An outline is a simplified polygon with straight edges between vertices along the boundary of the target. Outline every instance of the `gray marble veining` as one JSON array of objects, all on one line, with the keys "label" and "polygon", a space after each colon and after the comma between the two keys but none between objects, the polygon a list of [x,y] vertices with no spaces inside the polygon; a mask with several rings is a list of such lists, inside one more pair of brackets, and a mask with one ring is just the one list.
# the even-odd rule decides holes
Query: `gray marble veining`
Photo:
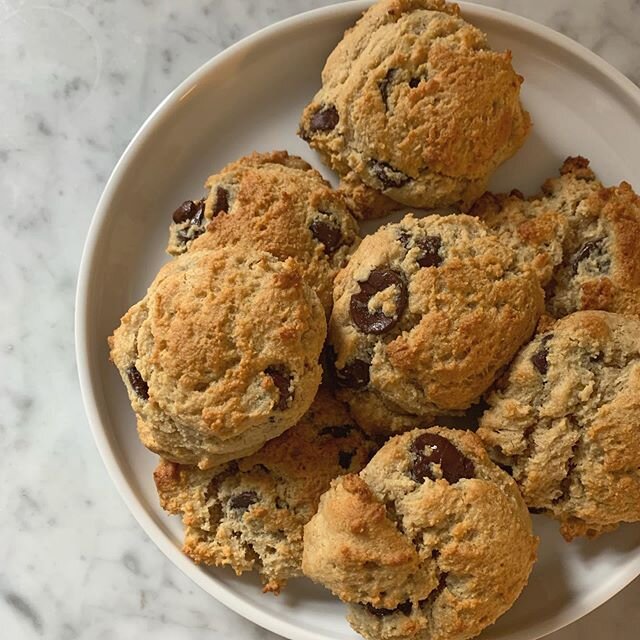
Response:
[{"label": "gray marble veining", "polygon": [[[0,477],[0,638],[95,639],[152,637],[156,639],[275,638],[218,604],[175,569],[136,525],[108,478],[91,439],[80,400],[73,353],[73,304],[76,276],[83,242],[95,204],[114,163],[146,116],[178,82],[217,52],[262,27],[292,14],[327,4],[331,0],[138,0],[0,0],[0,187],[3,215],[0,243],[0,447],[4,453]],[[636,0],[485,0],[485,4],[507,9],[543,22],[584,43],[640,84],[640,3]],[[602,637],[633,640],[640,625],[640,582],[636,581],[616,598],[580,622],[552,636],[553,640]]]}]

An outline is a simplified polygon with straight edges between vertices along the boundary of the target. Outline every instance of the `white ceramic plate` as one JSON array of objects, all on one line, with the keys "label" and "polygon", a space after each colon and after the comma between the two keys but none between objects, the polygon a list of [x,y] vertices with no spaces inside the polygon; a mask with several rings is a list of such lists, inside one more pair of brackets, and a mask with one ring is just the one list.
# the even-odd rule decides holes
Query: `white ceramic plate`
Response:
[{"label": "white ceramic plate", "polygon": [[[306,13],[265,29],[225,51],[198,70],[164,100],[139,131],[119,161],[105,189],[91,225],[80,270],[76,315],[76,349],[81,385],[88,418],[106,466],[134,516],[163,552],[185,573],[218,600],[258,624],[288,638],[299,640],[342,640],[356,637],[343,619],[343,607],[325,591],[304,580],[294,581],[279,598],[263,594],[255,576],[235,577],[230,570],[208,570],[197,567],[180,553],[181,529],[179,521],[164,514],[158,506],[151,476],[157,459],[137,441],[134,419],[121,381],[108,361],[106,340],[127,308],[141,297],[163,261],[170,212],[182,201],[200,195],[205,177],[228,162],[251,151],[284,148],[308,158],[319,169],[319,160],[295,134],[299,113],[317,89],[323,60],[369,2],[356,1]],[[626,179],[640,187],[640,150],[635,133],[640,129],[640,91],[612,67],[576,43],[538,24],[494,9],[462,3],[464,16],[489,34],[493,48],[513,50],[515,67],[526,79],[522,97],[534,120],[534,132],[521,151],[497,172],[492,188],[534,191],[547,176],[554,175],[565,156],[579,154],[589,157],[605,183]],[[538,561],[525,592],[513,608],[481,637],[486,639],[533,640],[574,621],[607,600],[640,573],[640,526],[625,526],[595,542],[563,543],[554,523],[538,515],[534,524],[542,540]]]}]

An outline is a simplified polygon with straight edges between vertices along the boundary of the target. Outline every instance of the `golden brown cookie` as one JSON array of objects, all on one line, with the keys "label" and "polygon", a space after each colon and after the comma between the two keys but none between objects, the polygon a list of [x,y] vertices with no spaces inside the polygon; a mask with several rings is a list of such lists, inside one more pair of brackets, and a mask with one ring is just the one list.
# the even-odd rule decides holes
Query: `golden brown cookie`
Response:
[{"label": "golden brown cookie", "polygon": [[326,333],[324,311],[317,296],[305,283],[294,260],[280,262],[271,255],[241,247],[189,252],[163,266],[144,298],[126,313],[110,340],[111,358],[120,372],[138,420],[138,431],[143,444],[166,459],[207,468],[253,452],[297,422],[309,407],[317,391],[322,371],[318,361]]},{"label": "golden brown cookie", "polygon": [[254,153],[226,166],[217,174],[210,176],[205,185],[209,194],[206,199],[198,202],[187,201],[174,212],[167,252],[177,256],[187,250],[210,249],[237,243],[268,252],[282,260],[291,257],[297,261],[306,281],[318,294],[328,315],[331,308],[331,292],[333,279],[359,241],[357,224],[349,212],[342,195],[331,189],[330,185],[305,161],[284,151],[267,153]]},{"label": "golden brown cookie", "polygon": [[196,562],[218,566],[229,565],[239,574],[253,569],[261,575],[265,591],[279,592],[289,578],[301,575],[303,527],[316,512],[320,495],[327,490],[332,479],[341,475],[360,471],[374,452],[374,445],[353,423],[345,409],[328,391],[321,389],[309,410],[294,427],[269,442],[257,453],[214,470],[203,471],[195,467],[161,461],[154,474],[161,504],[168,512],[181,515],[185,526],[184,552]]},{"label": "golden brown cookie", "polygon": [[565,317],[535,339],[521,351],[497,390],[488,397],[490,408],[481,419],[478,434],[486,444],[493,459],[511,470],[529,507],[543,511],[560,521],[562,534],[569,540],[577,536],[593,536],[616,527],[621,522],[640,521],[640,320],[600,311],[583,311]]},{"label": "golden brown cookie", "polygon": [[479,439],[470,432],[438,428],[415,430],[389,440],[359,475],[347,475],[333,481],[329,490],[322,496],[317,514],[305,525],[302,569],[309,578],[324,585],[349,605],[348,619],[354,629],[368,640],[465,640],[473,637],[511,607],[525,585],[536,557],[537,539],[533,536],[530,516],[514,481],[490,461]]},{"label": "golden brown cookie", "polygon": [[365,238],[335,282],[334,308],[329,327],[329,342],[335,353],[335,366],[340,397],[348,402],[357,422],[368,432],[387,434],[431,423],[437,415],[463,411],[478,401],[500,371],[532,335],[543,307],[543,293],[534,273],[520,264],[514,252],[502,244],[476,219],[466,215],[430,216],[419,220],[409,213],[400,223],[387,225]]},{"label": "golden brown cookie", "polygon": [[462,19],[458,6],[439,0],[380,0],[364,13],[355,26],[347,30],[342,40],[330,55],[322,73],[322,87],[302,114],[299,133],[340,176],[354,175],[361,182],[396,201],[412,207],[430,208],[460,203],[466,205],[482,194],[493,171],[522,145],[532,125],[519,100],[522,78],[513,71],[510,52],[495,52],[490,49],[485,34]]}]

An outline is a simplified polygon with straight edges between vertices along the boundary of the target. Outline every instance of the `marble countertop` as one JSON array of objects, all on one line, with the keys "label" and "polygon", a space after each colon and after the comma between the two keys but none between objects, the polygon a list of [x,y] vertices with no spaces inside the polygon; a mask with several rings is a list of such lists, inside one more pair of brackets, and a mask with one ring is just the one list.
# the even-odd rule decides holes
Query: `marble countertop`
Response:
[{"label": "marble countertop", "polygon": [[[0,0],[0,185],[4,222],[0,228],[0,372],[0,448],[6,453],[0,469],[0,636],[13,639],[136,638],[172,639],[276,638],[218,604],[172,566],[133,520],[108,477],[90,435],[81,402],[74,360],[73,331],[74,288],[83,243],[96,202],[113,166],[133,134],[153,108],[183,78],[216,53],[259,28],[290,15],[329,3],[333,0],[137,0]],[[534,18],[584,43],[640,84],[639,0],[488,0],[481,2]],[[632,640],[640,627],[640,579],[625,590],[594,613],[549,638],[556,640],[609,638]]]}]

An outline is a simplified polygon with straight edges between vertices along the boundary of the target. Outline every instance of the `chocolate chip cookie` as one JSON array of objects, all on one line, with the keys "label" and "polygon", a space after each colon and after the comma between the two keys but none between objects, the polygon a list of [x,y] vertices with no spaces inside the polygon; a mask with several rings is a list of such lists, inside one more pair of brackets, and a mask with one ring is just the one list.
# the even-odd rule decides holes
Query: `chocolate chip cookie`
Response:
[{"label": "chocolate chip cookie", "polygon": [[514,480],[490,461],[479,439],[473,433],[439,428],[413,431],[390,439],[361,472],[337,478],[321,499],[318,512],[305,527],[302,569],[309,578],[324,585],[349,605],[348,620],[357,632],[369,640],[464,640],[473,637],[511,607],[526,583],[535,559],[537,540],[532,534],[531,519]]},{"label": "chocolate chip cookie", "polygon": [[495,52],[490,49],[485,34],[462,19],[458,6],[439,0],[382,0],[375,3],[345,35],[329,57],[322,73],[322,87],[302,115],[299,133],[340,176],[353,175],[365,185],[406,206],[429,208],[457,203],[468,204],[481,195],[493,171],[522,145],[530,128],[530,120],[519,101],[521,79],[513,70],[510,52]]},{"label": "chocolate chip cookie", "polygon": [[605,188],[592,171],[587,160],[581,157],[569,157],[560,169],[560,176],[546,181],[540,194],[528,199],[516,192],[508,196],[485,194],[474,206],[471,213],[479,216],[501,239],[517,251],[522,261],[533,265],[547,291],[547,309],[554,317],[562,317],[579,310],[602,310],[640,316],[640,199],[626,181],[617,187]]},{"label": "chocolate chip cookie", "polygon": [[109,341],[111,358],[121,374],[138,421],[138,433],[144,445],[168,460],[207,468],[253,452],[297,422],[311,404],[319,385],[322,370],[318,360],[326,334],[325,314],[317,296],[305,283],[294,259],[281,262],[269,254],[241,247],[226,248],[188,252],[163,266],[144,298],[127,312]]},{"label": "chocolate chip cookie", "polygon": [[335,282],[334,308],[329,327],[329,342],[335,353],[335,371],[340,397],[348,402],[356,420],[367,431],[386,434],[432,423],[435,416],[462,411],[470,407],[493,382],[499,370],[507,364],[532,334],[543,307],[543,292],[534,273],[519,263],[514,252],[502,244],[476,219],[466,215],[430,216],[419,220],[409,213],[400,223],[387,225],[365,238]]},{"label": "chocolate chip cookie", "polygon": [[497,390],[488,397],[490,408],[481,419],[479,433],[494,460],[509,468],[530,508],[544,511],[561,522],[561,532],[568,541],[577,536],[593,536],[616,527],[621,522],[640,521],[640,319],[599,311],[582,311],[559,320],[552,328],[537,337],[521,351]]},{"label": "chocolate chip cookie", "polygon": [[193,250],[240,244],[268,252],[282,260],[291,257],[297,261],[306,281],[318,294],[328,314],[331,308],[333,279],[359,241],[357,223],[351,215],[341,194],[333,191],[328,183],[305,161],[284,151],[269,153],[255,153],[230,164],[207,180],[208,197],[204,200],[184,203],[173,213],[168,250],[171,255],[179,255],[189,249]]},{"label": "chocolate chip cookie", "polygon": [[301,575],[303,527],[316,511],[320,495],[328,489],[330,480],[341,475],[360,471],[374,453],[374,445],[351,421],[344,406],[322,388],[310,409],[296,425],[277,438],[269,442],[257,453],[214,470],[203,471],[195,467],[162,461],[153,474],[162,506],[169,512],[181,515],[185,526],[184,552],[196,562],[217,566],[230,565],[238,574],[253,570],[260,574],[265,591],[278,592],[290,578]]}]

